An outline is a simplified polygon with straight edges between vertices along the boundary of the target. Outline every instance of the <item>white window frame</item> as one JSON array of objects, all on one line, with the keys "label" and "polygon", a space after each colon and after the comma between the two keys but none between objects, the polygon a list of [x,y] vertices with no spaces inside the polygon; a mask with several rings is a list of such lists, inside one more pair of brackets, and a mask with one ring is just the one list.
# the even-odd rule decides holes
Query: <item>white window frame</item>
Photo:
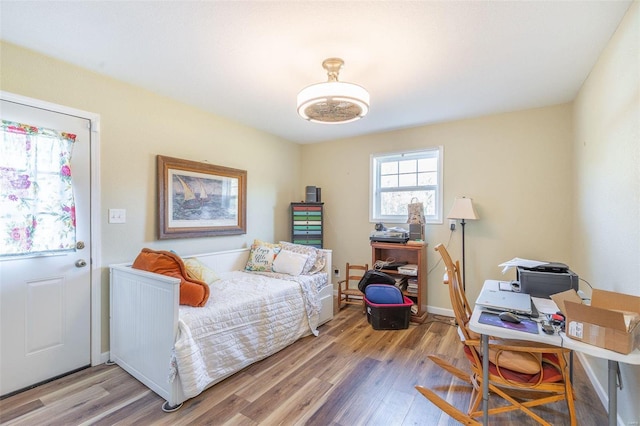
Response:
[{"label": "white window frame", "polygon": [[413,151],[404,151],[385,153],[370,154],[370,192],[369,219],[371,223],[407,223],[407,215],[380,215],[381,195],[385,190],[381,189],[380,180],[380,167],[382,163],[389,161],[396,161],[406,158],[430,158],[437,157],[437,185],[427,185],[405,188],[408,190],[435,190],[435,214],[429,216],[425,215],[427,223],[436,224],[443,224],[443,219],[443,146],[436,146]]}]

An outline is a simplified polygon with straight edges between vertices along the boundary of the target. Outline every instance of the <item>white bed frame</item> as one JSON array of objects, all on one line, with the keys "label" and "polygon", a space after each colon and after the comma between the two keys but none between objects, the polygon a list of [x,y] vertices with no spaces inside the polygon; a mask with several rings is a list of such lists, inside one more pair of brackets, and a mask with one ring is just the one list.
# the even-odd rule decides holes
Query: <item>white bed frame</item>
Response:
[{"label": "white bed frame", "polygon": [[[114,362],[130,374],[166,400],[162,410],[173,411],[179,409],[185,399],[178,373],[171,383],[169,377],[171,354],[178,333],[179,279],[131,268],[131,263],[110,265],[110,362]],[[216,272],[225,272],[244,269],[251,249],[247,248],[189,256],[197,258]],[[324,250],[326,258],[324,272],[328,274],[329,284],[321,290],[320,297],[322,306],[319,318],[319,326],[333,318],[333,287],[331,279],[332,250]],[[223,377],[208,386],[223,381]]]}]

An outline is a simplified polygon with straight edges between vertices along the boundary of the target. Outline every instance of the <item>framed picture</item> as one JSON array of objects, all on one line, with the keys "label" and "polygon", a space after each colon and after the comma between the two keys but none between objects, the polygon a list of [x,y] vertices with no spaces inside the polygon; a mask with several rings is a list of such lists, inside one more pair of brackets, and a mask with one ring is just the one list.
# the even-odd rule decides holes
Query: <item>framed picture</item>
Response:
[{"label": "framed picture", "polygon": [[246,202],[247,172],[243,170],[157,155],[159,215],[159,239],[200,237],[242,234],[246,234]]}]

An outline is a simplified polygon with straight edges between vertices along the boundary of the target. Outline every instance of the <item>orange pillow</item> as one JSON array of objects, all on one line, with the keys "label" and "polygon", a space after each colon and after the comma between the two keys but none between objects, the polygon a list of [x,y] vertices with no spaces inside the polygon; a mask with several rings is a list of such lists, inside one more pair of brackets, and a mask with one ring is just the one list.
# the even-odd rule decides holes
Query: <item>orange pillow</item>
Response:
[{"label": "orange pillow", "polygon": [[167,251],[155,251],[144,247],[141,252],[135,260],[132,266],[133,268],[156,273],[181,279],[180,288],[180,304],[197,307],[201,307],[205,305],[209,297],[209,286],[202,281],[189,278],[187,274],[186,268],[181,258],[174,253]]}]

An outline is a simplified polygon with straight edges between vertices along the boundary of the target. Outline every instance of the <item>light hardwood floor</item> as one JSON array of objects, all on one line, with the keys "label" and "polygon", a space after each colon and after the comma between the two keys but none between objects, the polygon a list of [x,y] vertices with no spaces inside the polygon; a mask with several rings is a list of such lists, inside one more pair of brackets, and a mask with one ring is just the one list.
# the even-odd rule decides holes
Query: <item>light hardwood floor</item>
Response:
[{"label": "light hardwood floor", "polygon": [[[408,330],[376,331],[371,328],[359,306],[349,306],[338,313],[333,320],[320,328],[320,336],[304,338],[276,354],[243,370],[185,403],[177,412],[169,414],[160,411],[163,400],[117,366],[102,365],[90,368],[0,401],[0,423],[26,425],[103,425],[124,424],[192,425],[209,424],[250,425],[304,424],[315,425],[452,425],[458,424],[414,390],[416,384],[424,385],[446,396],[457,408],[466,409],[469,398],[468,388],[435,365],[424,356],[429,353],[439,354],[465,370],[467,364],[451,318],[430,316],[425,324],[410,326]],[[578,425],[593,426],[607,423],[606,413],[576,357],[574,383]],[[535,410],[554,425],[569,424],[565,403],[558,403],[547,408]],[[491,419],[491,425],[536,424],[524,415],[508,414]]]}]

